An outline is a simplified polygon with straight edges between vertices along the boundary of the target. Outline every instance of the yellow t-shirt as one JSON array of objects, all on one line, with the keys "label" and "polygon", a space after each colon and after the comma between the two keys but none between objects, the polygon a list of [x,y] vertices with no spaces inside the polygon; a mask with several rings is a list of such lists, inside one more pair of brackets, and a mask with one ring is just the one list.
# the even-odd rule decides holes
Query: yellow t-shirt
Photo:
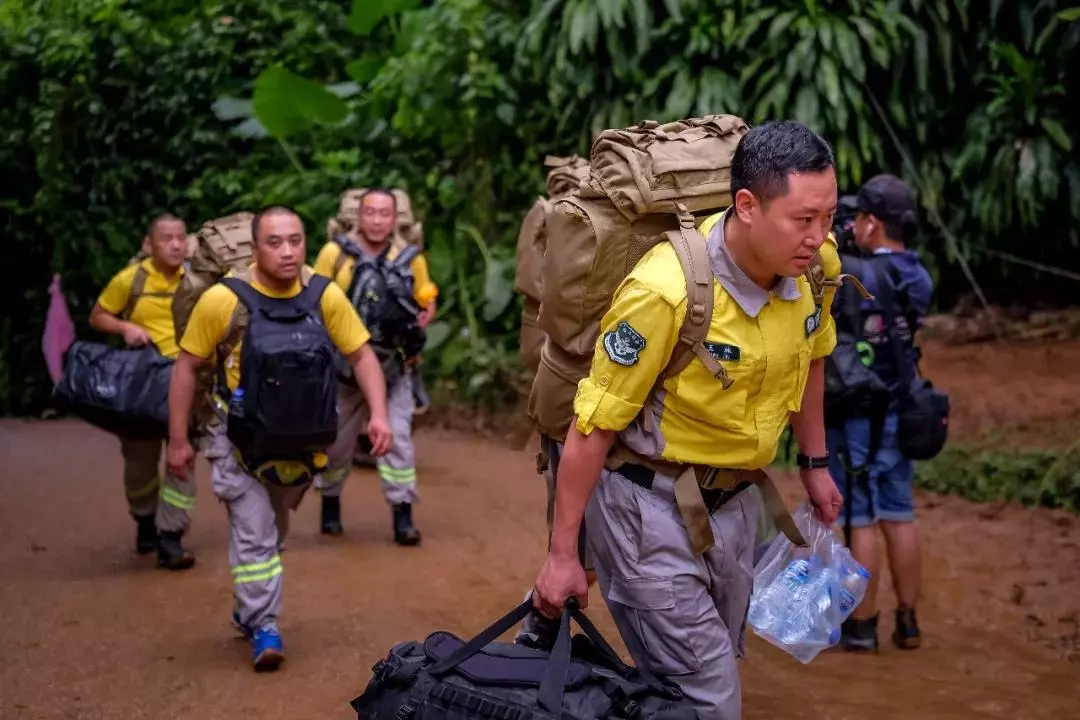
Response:
[{"label": "yellow t-shirt", "polygon": [[172,307],[174,297],[182,281],[184,273],[183,267],[170,279],[157,270],[150,259],[146,258],[138,264],[128,266],[113,277],[97,299],[97,304],[112,315],[120,315],[128,304],[136,274],[140,267],[145,270],[147,277],[143,290],[135,304],[129,321],[145,330],[160,353],[165,357],[174,358],[179,354],[176,338]]},{"label": "yellow t-shirt", "polygon": [[[321,248],[314,265],[314,270],[338,284],[342,290],[347,291],[352,281],[355,261],[351,256],[346,258],[336,276],[332,277],[334,266],[342,252],[341,248],[336,242],[328,242]],[[409,264],[414,280],[414,298],[421,307],[426,308],[438,297],[438,288],[431,278],[425,257],[421,253]],[[392,246],[387,256],[388,260],[392,260],[401,252],[398,246]]]},{"label": "yellow t-shirt", "polygon": [[[713,281],[714,309],[705,345],[734,381],[726,390],[695,357],[682,372],[665,380],[657,394],[651,394],[675,347],[686,310],[686,282],[673,246],[663,242],[647,253],[616,291],[610,310],[604,315],[589,376],[579,383],[574,405],[578,431],[587,435],[595,428],[617,431],[632,449],[657,459],[727,468],[754,469],[766,467],[774,458],[778,441],[791,413],[800,409],[811,360],[829,355],[836,343],[836,331],[830,313],[833,290],[827,290],[823,308],[816,307],[805,277],[784,280],[771,292],[749,286],[750,281],[711,240],[710,257],[720,253],[730,284],[741,286],[748,300],[736,298],[718,278]],[[830,239],[821,248],[827,277],[837,277],[841,268],[835,242]],[[718,219],[712,216],[701,229],[707,235]],[[753,308],[750,314],[741,303]]]},{"label": "yellow t-shirt", "polygon": [[[197,357],[207,359],[215,354],[217,346],[224,340],[239,299],[227,286],[218,283],[206,290],[195,305],[180,345],[181,349]],[[346,356],[362,347],[370,338],[370,334],[340,288],[330,283],[321,298],[320,307],[325,327],[336,348]],[[242,339],[224,361],[227,385],[231,391],[239,386]],[[288,292],[278,293],[253,280],[251,284],[256,291],[273,298],[290,298],[300,294],[302,287],[299,278]]]}]

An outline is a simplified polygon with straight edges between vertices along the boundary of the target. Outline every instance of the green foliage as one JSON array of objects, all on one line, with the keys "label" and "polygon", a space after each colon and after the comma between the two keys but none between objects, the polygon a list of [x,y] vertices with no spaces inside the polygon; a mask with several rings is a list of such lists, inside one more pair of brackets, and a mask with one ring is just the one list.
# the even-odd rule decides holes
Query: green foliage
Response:
[{"label": "green foliage", "polygon": [[933,492],[955,494],[975,502],[988,502],[1002,500],[1019,502],[1031,506],[1063,508],[1080,515],[1080,459],[1074,451],[1062,453],[1046,452],[988,452],[962,448],[949,448],[932,461],[917,464],[916,481],[919,486]]},{"label": "green foliage", "polygon": [[[593,133],[607,127],[713,112],[733,112],[753,121],[794,116],[820,131],[836,149],[841,188],[846,191],[883,169],[905,175],[958,239],[961,251],[1000,302],[1074,291],[996,260],[993,251],[1007,251],[1045,264],[1071,266],[1080,233],[1080,166],[1075,153],[1080,119],[1067,100],[1077,96],[1079,22],[1067,2],[989,3],[871,0],[779,0],[766,6],[746,0],[538,0],[330,1],[206,0],[181,6],[161,0],[9,0],[0,6],[0,157],[6,183],[0,204],[9,260],[22,271],[0,291],[5,308],[27,308],[0,321],[0,413],[38,409],[47,393],[39,342],[49,274],[59,272],[79,327],[104,282],[136,250],[150,216],[167,208],[196,223],[268,202],[292,203],[305,218],[313,255],[342,189],[374,183],[407,188],[425,225],[430,266],[441,291],[425,369],[467,399],[510,402],[520,371],[516,348],[518,302],[512,292],[514,238],[522,216],[543,186],[543,156],[586,152]],[[924,232],[946,302],[966,287],[930,222]]]}]

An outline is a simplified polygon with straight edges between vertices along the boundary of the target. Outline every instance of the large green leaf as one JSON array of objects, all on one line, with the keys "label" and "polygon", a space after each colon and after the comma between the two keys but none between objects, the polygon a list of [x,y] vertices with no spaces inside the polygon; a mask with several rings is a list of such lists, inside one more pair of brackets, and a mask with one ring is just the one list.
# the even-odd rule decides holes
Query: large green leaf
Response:
[{"label": "large green leaf", "polygon": [[341,123],[347,117],[348,109],[344,101],[321,85],[297,75],[279,66],[272,66],[261,73],[256,80],[252,103],[256,117],[272,136],[281,139],[306,129],[313,124],[334,125]]},{"label": "large green leaf", "polygon": [[1067,152],[1072,151],[1072,140],[1063,126],[1056,120],[1046,117],[1042,117],[1039,121],[1052,140],[1062,149]]},{"label": "large green leaf", "polygon": [[1080,6],[1066,9],[1058,12],[1056,17],[1063,22],[1074,22],[1080,20]]},{"label": "large green leaf", "polygon": [[351,11],[348,17],[347,26],[351,33],[360,36],[367,36],[383,20],[395,13],[416,8],[419,4],[418,0],[352,0]]},{"label": "large green leaf", "polygon": [[349,63],[346,67],[346,71],[350,78],[362,85],[371,81],[385,64],[385,60],[381,58],[365,56]]},{"label": "large green leaf", "polygon": [[493,259],[487,264],[483,294],[484,298],[483,314],[484,320],[490,322],[501,315],[513,299],[513,281],[508,272],[511,263],[503,260]]}]

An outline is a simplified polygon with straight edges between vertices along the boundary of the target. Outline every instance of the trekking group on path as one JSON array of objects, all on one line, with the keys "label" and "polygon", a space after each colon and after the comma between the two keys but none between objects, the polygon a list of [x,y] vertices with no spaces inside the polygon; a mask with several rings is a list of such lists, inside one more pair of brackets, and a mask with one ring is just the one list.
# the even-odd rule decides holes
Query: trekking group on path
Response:
[{"label": "trekking group on path", "polygon": [[[542,439],[537,466],[547,479],[548,556],[526,598],[533,608],[514,639],[519,646],[552,651],[568,601],[585,607],[596,583],[637,666],[678,688],[700,719],[741,718],[741,689],[736,659],[743,656],[755,560],[763,538],[782,531],[795,544],[806,544],[767,473],[788,426],[798,446],[799,478],[819,520],[841,524],[855,558],[873,574],[871,589],[842,629],[841,648],[878,649],[878,533],[883,531],[898,602],[892,639],[899,648],[918,648],[919,549],[912,496],[913,460],[933,456],[943,444],[948,404],[919,374],[914,334],[930,305],[931,278],[909,245],[918,231],[915,193],[894,175],[876,175],[853,196],[839,198],[832,150],[826,141],[798,122],[772,122],[751,128],[734,115],[713,115],[661,125],[651,122],[597,134],[588,157],[548,158],[547,190],[526,215],[518,240],[516,289],[524,296],[520,355],[534,378],[528,412]],[[210,462],[213,492],[228,510],[235,627],[250,640],[255,670],[276,669],[285,657],[278,621],[282,609],[283,561],[290,515],[311,485],[322,495],[321,532],[342,534],[340,496],[360,442],[375,464],[391,514],[392,537],[403,547],[421,543],[411,510],[419,498],[412,417],[427,403],[417,366],[439,295],[422,252],[422,230],[404,190],[375,188],[346,191],[313,268],[305,264],[307,238],[298,214],[280,204],[207,222],[189,236],[183,221],[167,213],[151,222],[142,252],[103,290],[90,316],[91,327],[174,360],[169,381],[167,439],[122,437],[125,495],[137,525],[136,548],[174,571],[192,567],[196,558],[182,543],[195,504],[194,447]]]}]

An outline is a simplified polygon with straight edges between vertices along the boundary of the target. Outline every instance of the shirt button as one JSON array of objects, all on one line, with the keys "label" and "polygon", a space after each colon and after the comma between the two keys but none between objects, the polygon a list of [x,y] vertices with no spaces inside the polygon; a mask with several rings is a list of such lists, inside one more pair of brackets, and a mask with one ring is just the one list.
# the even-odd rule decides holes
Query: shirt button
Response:
[{"label": "shirt button", "polygon": [[598,382],[600,386],[605,387],[609,384],[609,378],[606,376],[601,376]]}]

